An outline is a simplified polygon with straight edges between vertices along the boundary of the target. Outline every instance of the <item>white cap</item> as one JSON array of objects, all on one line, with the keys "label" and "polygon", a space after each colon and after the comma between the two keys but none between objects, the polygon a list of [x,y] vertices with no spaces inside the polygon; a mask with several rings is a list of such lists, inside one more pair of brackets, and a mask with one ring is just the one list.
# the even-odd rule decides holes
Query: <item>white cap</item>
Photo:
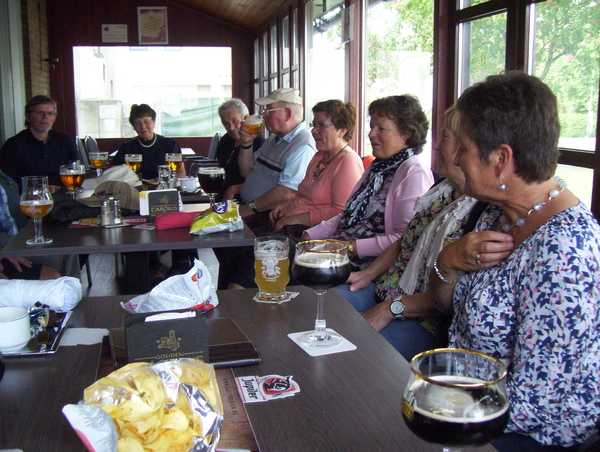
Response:
[{"label": "white cap", "polygon": [[272,92],[272,93],[265,97],[257,99],[254,102],[259,105],[266,105],[271,104],[277,102],[285,102],[294,104],[303,105],[303,101],[300,96],[298,91],[292,88],[281,88]]}]

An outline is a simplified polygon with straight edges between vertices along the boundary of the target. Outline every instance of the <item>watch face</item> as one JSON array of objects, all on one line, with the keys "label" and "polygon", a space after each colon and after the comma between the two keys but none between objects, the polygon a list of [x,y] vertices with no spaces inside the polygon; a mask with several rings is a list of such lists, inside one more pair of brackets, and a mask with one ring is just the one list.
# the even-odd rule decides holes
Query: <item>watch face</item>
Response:
[{"label": "watch face", "polygon": [[400,301],[395,301],[391,304],[390,309],[393,315],[399,315],[403,313],[405,308],[404,304]]}]

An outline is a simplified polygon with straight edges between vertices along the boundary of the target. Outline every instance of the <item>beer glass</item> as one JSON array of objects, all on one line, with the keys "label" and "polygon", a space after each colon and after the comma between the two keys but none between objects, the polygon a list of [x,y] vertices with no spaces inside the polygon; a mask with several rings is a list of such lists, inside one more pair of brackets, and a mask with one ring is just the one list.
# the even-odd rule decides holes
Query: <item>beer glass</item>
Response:
[{"label": "beer glass", "polygon": [[457,451],[462,447],[484,446],[503,434],[509,419],[509,404],[506,392],[506,368],[500,360],[482,353],[468,350],[447,348],[427,351],[415,356],[410,363],[411,373],[404,394],[402,405],[403,418],[411,431],[425,441],[442,445],[445,452]]},{"label": "beer glass", "polygon": [[142,159],[142,155],[140,154],[126,154],[125,157],[125,161],[127,165],[133,172],[137,173],[141,169]]},{"label": "beer glass", "polygon": [[34,222],[35,236],[33,239],[29,239],[25,242],[31,245],[52,243],[52,238],[44,238],[42,234],[42,217],[46,216],[53,208],[54,202],[51,194],[48,188],[48,180],[47,176],[28,176],[22,178],[22,193],[20,199],[20,208],[24,214],[32,218]]},{"label": "beer glass", "polygon": [[108,162],[108,152],[90,152],[88,155],[90,161],[90,165],[96,170],[96,174],[98,178],[103,174],[103,170]]},{"label": "beer glass", "polygon": [[77,192],[83,183],[85,177],[86,171],[85,166],[78,161],[74,161],[69,163],[68,165],[64,165],[60,166],[60,177],[62,184],[68,189],[67,193],[75,198]]},{"label": "beer glass", "polygon": [[302,344],[314,347],[327,347],[337,345],[342,341],[342,337],[334,332],[327,331],[326,324],[323,313],[323,295],[331,288],[346,282],[351,272],[350,260],[348,254],[348,246],[343,242],[332,240],[311,240],[301,242],[296,245],[296,251],[292,271],[293,278],[300,283],[313,289],[317,296],[317,315],[315,323],[315,330],[301,335],[298,339]]},{"label": "beer glass", "polygon": [[263,125],[264,121],[260,114],[256,113],[256,114],[248,116],[244,121],[242,125],[245,131],[249,134],[254,134],[258,133],[261,129]]},{"label": "beer glass", "polygon": [[254,247],[255,261],[255,281],[259,289],[258,298],[262,301],[275,303],[279,303],[286,298],[286,287],[289,281],[289,241],[287,237],[277,236],[263,236],[255,239]]},{"label": "beer glass", "polygon": [[165,153],[165,160],[171,171],[169,184],[172,186],[175,186],[176,179],[176,174],[177,170],[181,167],[183,160],[183,155],[180,153]]},{"label": "beer glass", "polygon": [[223,168],[217,167],[200,167],[198,170],[198,177],[201,188],[205,192],[209,199],[211,207],[214,205],[215,197],[223,187],[225,180],[225,172]]}]

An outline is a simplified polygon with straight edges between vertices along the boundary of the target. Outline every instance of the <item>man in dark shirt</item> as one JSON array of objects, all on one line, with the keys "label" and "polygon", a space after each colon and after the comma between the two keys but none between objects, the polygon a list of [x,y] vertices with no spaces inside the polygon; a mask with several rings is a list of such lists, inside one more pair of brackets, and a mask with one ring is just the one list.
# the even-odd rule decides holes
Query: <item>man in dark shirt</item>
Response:
[{"label": "man in dark shirt", "polygon": [[55,101],[47,96],[39,95],[32,98],[25,107],[26,129],[6,141],[0,150],[0,168],[20,185],[21,178],[25,176],[47,176],[52,189],[61,186],[60,174],[60,166],[79,159],[74,140],[68,135],[53,131],[52,127],[56,119],[57,105]]}]

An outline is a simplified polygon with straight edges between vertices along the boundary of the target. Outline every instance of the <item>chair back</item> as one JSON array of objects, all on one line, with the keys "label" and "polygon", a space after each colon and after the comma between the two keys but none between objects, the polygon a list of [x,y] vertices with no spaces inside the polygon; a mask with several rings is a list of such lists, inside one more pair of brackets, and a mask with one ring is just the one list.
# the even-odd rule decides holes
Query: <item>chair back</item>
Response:
[{"label": "chair back", "polygon": [[216,133],[211,142],[210,149],[209,147],[208,159],[212,160],[215,159],[216,154],[217,150],[217,147],[221,137],[220,133]]},{"label": "chair back", "polygon": [[87,135],[84,140],[85,142],[85,146],[88,153],[95,153],[99,152],[99,148],[96,140],[94,137]]},{"label": "chair back", "polygon": [[75,138],[75,142],[79,157],[80,160],[87,170],[90,166],[89,160],[86,149],[81,139],[77,136]]}]

